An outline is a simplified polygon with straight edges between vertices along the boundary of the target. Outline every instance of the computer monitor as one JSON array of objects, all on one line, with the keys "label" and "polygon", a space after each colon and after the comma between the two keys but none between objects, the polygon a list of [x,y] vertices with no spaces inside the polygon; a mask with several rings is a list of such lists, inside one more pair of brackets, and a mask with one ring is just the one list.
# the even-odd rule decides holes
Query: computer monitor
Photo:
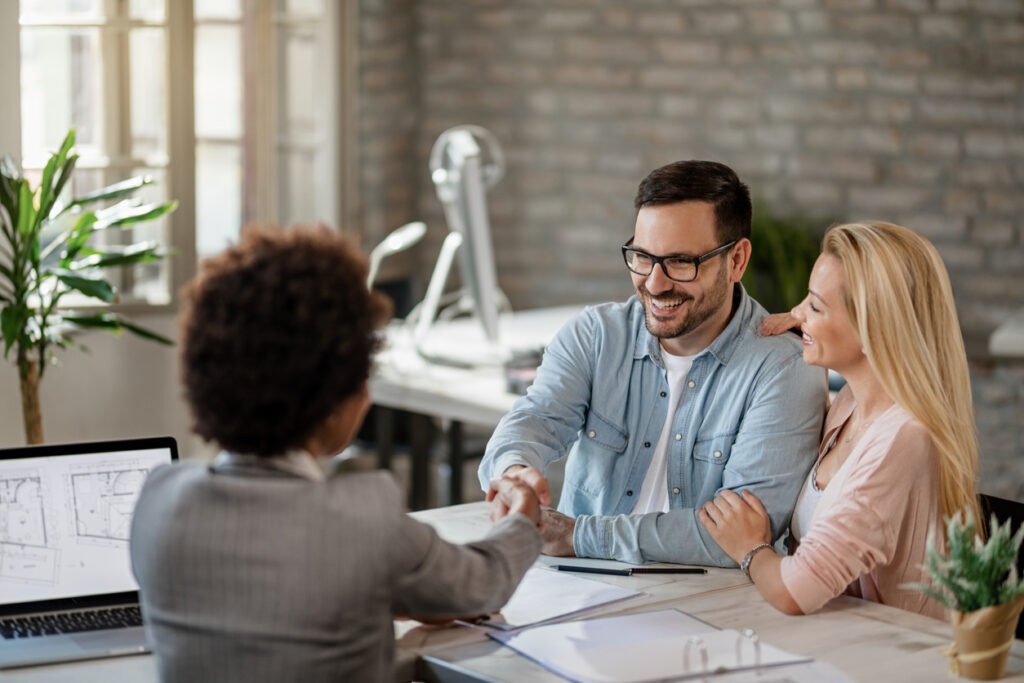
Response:
[{"label": "computer monitor", "polygon": [[[446,130],[436,141],[431,153],[430,166],[437,195],[442,204],[449,230],[461,234],[461,246],[456,247],[460,274],[466,294],[471,302],[472,312],[483,330],[485,339],[492,345],[499,345],[499,318],[500,302],[503,298],[499,291],[485,195],[486,191],[498,181],[504,172],[504,159],[500,147],[492,134],[479,126],[461,125]],[[485,162],[485,150],[481,143],[485,145],[489,160]]]}]

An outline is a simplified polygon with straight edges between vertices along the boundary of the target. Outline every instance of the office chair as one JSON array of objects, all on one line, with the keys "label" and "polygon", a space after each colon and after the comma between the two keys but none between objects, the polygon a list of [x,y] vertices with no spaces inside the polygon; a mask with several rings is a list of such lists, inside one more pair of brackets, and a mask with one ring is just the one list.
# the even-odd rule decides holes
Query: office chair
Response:
[{"label": "office chair", "polygon": [[[990,519],[993,514],[999,523],[1003,523],[1007,520],[1011,520],[1011,528],[1014,532],[1024,521],[1024,503],[995,497],[985,494],[979,494],[982,518],[981,523],[987,537],[989,533]],[[1018,621],[1015,638],[1024,640],[1024,617]],[[1017,565],[1019,570],[1024,568],[1024,543],[1018,551]]]}]

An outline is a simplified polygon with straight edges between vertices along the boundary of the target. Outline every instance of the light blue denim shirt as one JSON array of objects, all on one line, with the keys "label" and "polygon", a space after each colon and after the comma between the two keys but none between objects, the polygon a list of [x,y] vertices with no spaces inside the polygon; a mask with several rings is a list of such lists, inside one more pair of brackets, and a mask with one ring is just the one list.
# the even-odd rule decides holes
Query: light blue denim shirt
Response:
[{"label": "light blue denim shirt", "polygon": [[632,563],[659,561],[724,566],[736,566],[698,522],[697,509],[723,489],[749,490],[761,500],[770,515],[773,540],[786,530],[801,486],[816,456],[827,393],[825,370],[804,364],[800,341],[792,334],[764,338],[758,331],[767,312],[736,284],[733,316],[724,331],[694,359],[672,422],[667,479],[669,512],[630,515],[666,418],[669,389],[659,341],[646,330],[643,307],[635,296],[624,302],[589,307],[562,328],[546,350],[535,382],[497,426],[478,471],[482,487],[513,464],[531,465],[545,473],[549,464],[569,454],[558,510],[577,519],[573,541],[576,556],[616,559]]}]

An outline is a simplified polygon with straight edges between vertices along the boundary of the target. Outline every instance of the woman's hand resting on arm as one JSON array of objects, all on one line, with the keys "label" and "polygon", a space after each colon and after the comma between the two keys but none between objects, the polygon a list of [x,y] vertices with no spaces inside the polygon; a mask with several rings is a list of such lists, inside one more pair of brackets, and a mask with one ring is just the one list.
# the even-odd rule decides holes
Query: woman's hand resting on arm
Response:
[{"label": "woman's hand resting on arm", "polygon": [[785,313],[771,314],[765,318],[760,329],[760,334],[764,336],[772,336],[781,334],[791,329],[798,328],[800,323],[790,312]]},{"label": "woman's hand resting on arm", "polygon": [[[772,544],[770,517],[756,496],[746,490],[738,494],[730,490],[723,490],[716,498],[706,503],[698,512],[698,518],[716,543],[739,565],[751,550],[762,544]],[[803,614],[783,583],[781,577],[781,559],[771,547],[755,553],[748,566],[748,572],[763,597],[779,610],[792,615]]]}]

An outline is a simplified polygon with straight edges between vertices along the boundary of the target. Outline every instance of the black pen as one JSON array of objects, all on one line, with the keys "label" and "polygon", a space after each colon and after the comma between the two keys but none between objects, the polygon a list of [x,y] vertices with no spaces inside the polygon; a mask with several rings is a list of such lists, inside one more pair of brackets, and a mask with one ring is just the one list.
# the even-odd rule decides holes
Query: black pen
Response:
[{"label": "black pen", "polygon": [[642,568],[644,567],[622,569],[610,568],[593,567],[578,565],[556,565],[557,571],[564,571],[610,575],[629,576],[641,574],[706,574],[707,570],[699,567],[657,568]]}]

